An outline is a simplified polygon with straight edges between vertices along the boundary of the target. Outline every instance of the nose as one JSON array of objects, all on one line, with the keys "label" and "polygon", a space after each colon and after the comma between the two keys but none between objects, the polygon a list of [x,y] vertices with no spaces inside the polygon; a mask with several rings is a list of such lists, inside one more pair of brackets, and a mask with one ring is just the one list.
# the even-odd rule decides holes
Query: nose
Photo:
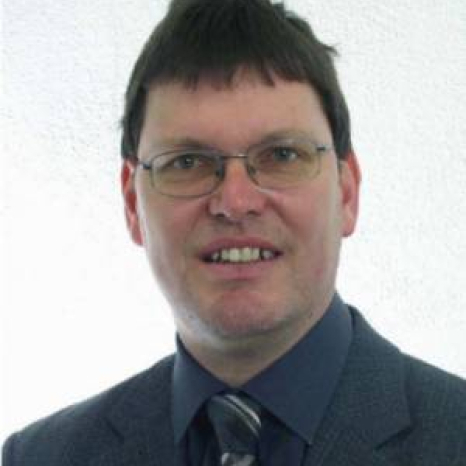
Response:
[{"label": "nose", "polygon": [[209,202],[209,211],[213,216],[225,218],[233,222],[241,221],[244,217],[253,215],[257,216],[263,212],[267,200],[266,193],[257,186],[248,174],[246,165],[244,159],[238,158],[226,160],[224,180],[210,197]]}]

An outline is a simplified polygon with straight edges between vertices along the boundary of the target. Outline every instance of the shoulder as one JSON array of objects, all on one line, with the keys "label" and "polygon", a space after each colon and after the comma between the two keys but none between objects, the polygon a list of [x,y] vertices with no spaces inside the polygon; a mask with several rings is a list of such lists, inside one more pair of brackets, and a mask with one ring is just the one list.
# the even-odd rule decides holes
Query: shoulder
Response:
[{"label": "shoulder", "polygon": [[98,449],[100,444],[107,444],[115,442],[114,436],[110,435],[106,418],[115,408],[129,398],[144,397],[144,393],[150,391],[153,395],[154,402],[166,403],[166,399],[170,390],[173,361],[173,355],[162,360],[152,367],[109,389],[104,392],[84,401],[70,406],[32,424],[10,436],[3,446],[3,466],[42,466],[46,464],[50,466],[63,466],[69,464],[68,456],[72,450],[75,457],[76,450],[85,438],[89,438],[91,432],[94,439],[101,439],[94,442],[92,448]]},{"label": "shoulder", "polygon": [[[368,402],[381,405],[377,417],[379,426],[396,415],[405,422],[399,422],[399,429],[389,442],[387,437],[384,447],[391,458],[409,458],[410,464],[436,465],[441,464],[462,464],[460,459],[466,457],[466,380],[404,353],[373,330],[356,310],[352,309],[355,326],[352,370],[356,373],[358,393],[365,392],[364,403],[367,411]],[[420,463],[419,457],[425,462]]]},{"label": "shoulder", "polygon": [[430,410],[435,410],[448,408],[448,406],[454,406],[460,409],[460,411],[466,410],[466,380],[423,361],[408,355],[402,355],[405,369],[407,384],[407,391],[413,402],[418,402],[423,399],[423,408]]},{"label": "shoulder", "polygon": [[410,459],[411,464],[436,465],[442,464],[457,465],[463,465],[466,457],[466,381],[427,363],[407,355],[402,355],[405,374],[406,399],[411,421],[408,428],[387,445],[387,451],[391,451],[395,457],[401,455]]},{"label": "shoulder", "polygon": [[405,353],[375,331],[355,308],[350,308],[352,312],[355,344],[353,346],[354,356],[357,361],[361,362],[366,370],[368,361],[372,369],[381,374],[381,380],[388,384],[390,380],[402,382],[410,402],[415,405],[419,404],[424,409],[432,410],[439,409],[440,406],[454,405],[461,409],[466,409],[466,380]]},{"label": "shoulder", "polygon": [[411,411],[411,415],[414,421],[421,424],[427,428],[434,428],[437,433],[442,432],[446,435],[454,436],[456,432],[460,433],[466,453],[466,380],[408,355],[403,355],[406,378],[406,391]]}]

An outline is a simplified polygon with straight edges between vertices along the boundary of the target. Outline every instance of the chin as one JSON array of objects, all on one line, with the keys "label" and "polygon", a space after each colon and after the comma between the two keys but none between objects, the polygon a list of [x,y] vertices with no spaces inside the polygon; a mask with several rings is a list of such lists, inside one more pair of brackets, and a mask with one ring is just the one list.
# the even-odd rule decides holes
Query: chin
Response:
[{"label": "chin", "polygon": [[225,305],[219,308],[211,309],[204,322],[217,337],[229,339],[253,337],[266,334],[272,332],[283,325],[286,321],[290,320],[291,316],[284,312],[284,308],[278,309],[276,304],[272,307],[265,306],[264,303],[253,305],[250,301],[245,305],[241,306],[241,303],[236,302],[232,305]]}]

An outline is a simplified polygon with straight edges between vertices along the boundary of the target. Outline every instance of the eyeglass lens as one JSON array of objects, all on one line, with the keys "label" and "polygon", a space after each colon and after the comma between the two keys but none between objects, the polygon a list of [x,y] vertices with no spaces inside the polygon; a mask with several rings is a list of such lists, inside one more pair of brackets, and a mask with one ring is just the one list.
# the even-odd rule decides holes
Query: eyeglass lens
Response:
[{"label": "eyeglass lens", "polygon": [[320,146],[307,139],[278,141],[264,145],[259,145],[250,149],[245,156],[241,155],[229,155],[210,150],[194,149],[173,150],[156,156],[151,160],[150,167],[152,183],[153,187],[162,194],[178,197],[193,197],[205,195],[215,190],[222,181],[229,159],[234,158],[242,158],[245,164],[245,168],[248,174],[256,184],[264,188],[277,189],[290,187],[306,179],[311,179],[319,173],[320,161],[322,153],[328,150],[328,146]]}]

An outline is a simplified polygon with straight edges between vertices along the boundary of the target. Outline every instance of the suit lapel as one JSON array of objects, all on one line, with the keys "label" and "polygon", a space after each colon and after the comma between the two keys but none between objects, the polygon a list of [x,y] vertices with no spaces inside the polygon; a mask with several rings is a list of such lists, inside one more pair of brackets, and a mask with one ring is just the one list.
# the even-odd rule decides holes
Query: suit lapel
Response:
[{"label": "suit lapel", "polygon": [[407,399],[404,386],[405,380],[403,359],[397,348],[382,338],[368,325],[357,311],[352,308],[353,322],[353,339],[342,375],[333,399],[306,457],[305,466],[388,466],[392,464],[384,455],[379,446],[410,425],[410,419]]},{"label": "suit lapel", "polygon": [[116,404],[107,417],[109,426],[119,438],[118,444],[95,457],[88,466],[171,466],[175,464],[175,451],[172,422],[172,381],[173,359],[169,359],[148,372],[146,377],[138,383],[136,387],[127,392],[120,402]]}]

